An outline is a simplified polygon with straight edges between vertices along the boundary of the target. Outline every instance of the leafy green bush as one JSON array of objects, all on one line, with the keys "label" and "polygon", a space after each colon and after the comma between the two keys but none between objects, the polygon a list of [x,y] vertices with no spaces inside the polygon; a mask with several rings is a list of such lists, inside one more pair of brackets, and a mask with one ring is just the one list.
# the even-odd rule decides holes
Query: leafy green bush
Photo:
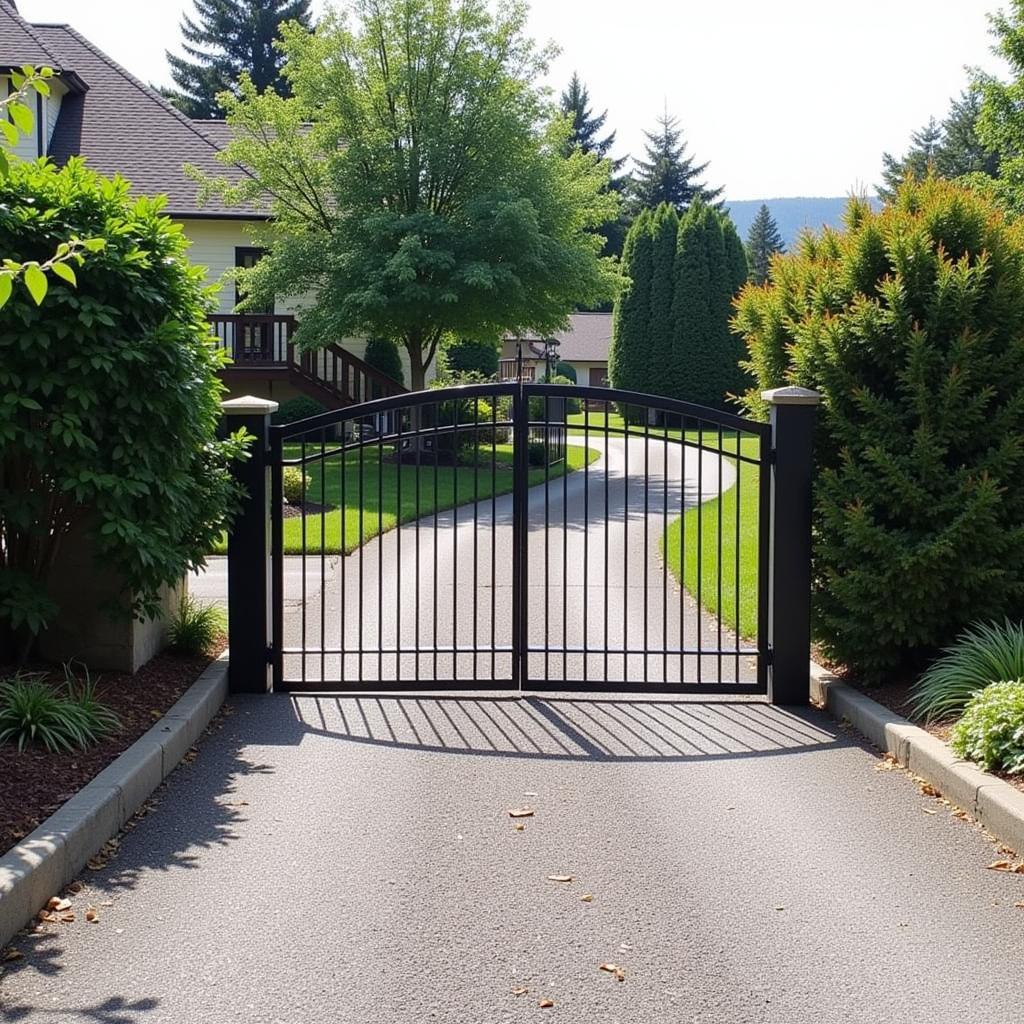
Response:
[{"label": "leafy green bush", "polygon": [[288,466],[282,470],[282,484],[283,496],[288,503],[294,505],[301,504],[304,494],[307,495],[311,482],[311,477],[295,466]]},{"label": "leafy green bush", "polygon": [[178,654],[191,657],[209,654],[227,629],[223,610],[215,604],[205,604],[185,593],[180,599],[178,607],[169,625],[168,632],[168,648]]},{"label": "leafy green bush", "polygon": [[564,378],[569,383],[575,385],[578,383],[577,373],[572,364],[564,362],[559,362],[555,369],[555,377],[552,382],[558,378]]},{"label": "leafy green bush", "polygon": [[778,258],[767,286],[746,288],[737,303],[736,325],[745,335],[756,386],[744,398],[748,410],[765,417],[760,389],[791,384],[817,389],[824,397],[817,434],[814,527],[814,611],[816,636],[829,657],[873,682],[898,666],[913,666],[973,620],[1002,618],[1024,604],[1024,221],[1010,225],[987,199],[953,183],[929,180],[904,184],[892,205],[875,214],[864,200],[851,201],[844,230],[804,236],[794,252]]},{"label": "leafy green bush", "polygon": [[287,425],[305,419],[320,415],[326,412],[327,408],[319,402],[306,396],[298,396],[281,403],[277,411],[272,417],[274,424]]},{"label": "leafy green bush", "polygon": [[543,467],[546,463],[548,455],[548,448],[546,444],[540,441],[533,441],[528,444],[528,462],[530,466],[537,467]]},{"label": "leafy green bush", "polygon": [[72,752],[76,747],[84,749],[96,743],[120,727],[117,716],[97,699],[94,684],[87,677],[84,683],[78,684],[66,669],[67,681],[64,693],[37,675],[20,675],[0,682],[0,744],[13,743],[20,752],[30,745],[39,744],[52,753]]},{"label": "leafy green bush", "polygon": [[[404,371],[401,355],[398,344],[393,340],[388,338],[374,337],[368,340],[364,355],[365,362],[398,383],[404,385]],[[371,398],[383,397],[383,388],[375,383],[371,387]]]},{"label": "leafy green bush", "polygon": [[992,683],[1024,677],[1024,623],[1006,620],[1002,623],[977,623],[965,630],[926,671],[913,689],[913,714],[930,720],[943,718],[961,711],[976,693]]},{"label": "leafy green bush", "polygon": [[0,183],[0,253],[17,261],[41,260],[73,236],[106,240],[77,270],[77,286],[55,277],[41,306],[23,289],[16,289],[0,313],[0,617],[0,662],[23,659],[35,636],[59,611],[46,586],[53,558],[66,533],[78,526],[88,536],[97,561],[118,572],[125,582],[123,613],[156,616],[162,585],[173,584],[201,564],[227,526],[240,494],[229,465],[245,452],[243,432],[218,441],[222,387],[217,376],[224,359],[211,340],[203,269],[189,265],[182,227],[161,214],[165,200],[130,199],[126,181],[107,181],[74,159],[61,169],[43,163],[17,163]]},{"label": "leafy green bush", "polygon": [[1012,774],[1024,773],[1024,680],[994,682],[982,690],[970,700],[961,719],[954,725],[950,738],[950,745],[955,753],[976,763],[985,770],[1002,770]]},{"label": "leafy green bush", "polygon": [[446,376],[453,375],[476,374],[485,379],[492,379],[497,375],[499,358],[497,344],[493,341],[486,341],[467,339],[454,339],[442,345],[439,356],[439,370]]}]

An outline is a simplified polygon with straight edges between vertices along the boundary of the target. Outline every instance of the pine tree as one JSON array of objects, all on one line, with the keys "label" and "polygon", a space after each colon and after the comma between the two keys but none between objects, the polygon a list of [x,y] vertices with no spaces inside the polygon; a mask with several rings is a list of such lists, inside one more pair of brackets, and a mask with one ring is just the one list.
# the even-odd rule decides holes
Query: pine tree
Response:
[{"label": "pine tree", "polygon": [[630,228],[625,241],[622,259],[622,269],[626,279],[626,285],[615,302],[613,314],[613,327],[608,366],[610,382],[614,388],[643,391],[647,380],[645,347],[650,335],[651,296],[653,260],[652,212],[644,209]]},{"label": "pine tree", "polygon": [[[616,158],[608,156],[615,142],[616,132],[612,132],[602,138],[597,137],[607,121],[607,110],[596,116],[591,111],[589,91],[575,71],[567,88],[561,93],[560,106],[563,113],[572,119],[572,131],[566,142],[566,155],[577,147],[584,152],[610,161],[612,174],[609,187],[622,194],[626,191],[629,181],[628,176],[620,174],[626,162],[626,157]],[[618,256],[622,254],[625,239],[630,223],[625,211],[621,210],[617,218],[601,226],[597,232],[606,238],[604,254]]]},{"label": "pine tree", "polygon": [[891,199],[905,178],[910,175],[919,180],[927,174],[929,167],[933,167],[942,138],[942,129],[935,117],[931,117],[925,127],[911,134],[911,147],[902,157],[898,158],[887,152],[883,153],[883,183],[878,190],[879,195],[886,200]]},{"label": "pine tree", "polygon": [[749,264],[750,280],[757,285],[762,285],[767,281],[771,258],[776,253],[783,253],[785,249],[781,235],[767,205],[762,204],[750,228],[746,245],[746,256]]},{"label": "pine tree", "polygon": [[666,377],[674,398],[717,408],[727,407],[729,396],[743,389],[745,377],[738,363],[744,352],[742,341],[730,328],[733,299],[747,278],[746,259],[737,231],[727,217],[698,199],[681,220],[678,228],[672,320],[671,356]]},{"label": "pine tree", "polygon": [[241,72],[247,72],[260,92],[272,89],[284,95],[289,95],[288,83],[279,75],[285,58],[273,46],[283,23],[294,20],[309,28],[311,24],[311,0],[195,0],[195,17],[183,16],[181,26],[186,56],[182,57],[167,51],[167,57],[177,90],[166,90],[164,95],[189,117],[203,119],[220,117],[224,114],[215,98],[220,92],[234,91]]},{"label": "pine tree", "polygon": [[633,178],[633,203],[638,208],[653,208],[664,202],[670,203],[681,216],[695,199],[700,199],[707,203],[714,203],[722,193],[723,188],[711,189],[698,180],[708,166],[707,162],[694,167],[694,157],[685,155],[687,147],[676,119],[666,112],[657,119],[658,132],[644,132],[648,141],[645,147],[647,159],[636,161],[636,172]]}]

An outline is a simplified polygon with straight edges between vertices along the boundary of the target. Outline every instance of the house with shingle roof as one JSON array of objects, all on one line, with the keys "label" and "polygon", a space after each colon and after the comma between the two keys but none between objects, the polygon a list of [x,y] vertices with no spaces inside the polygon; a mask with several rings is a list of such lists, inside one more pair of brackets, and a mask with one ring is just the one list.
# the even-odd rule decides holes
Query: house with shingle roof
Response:
[{"label": "house with shingle roof", "polygon": [[612,313],[580,312],[571,315],[568,328],[545,337],[526,335],[519,337],[507,336],[503,341],[499,366],[501,379],[515,379],[520,351],[522,355],[523,375],[528,379],[540,380],[546,372],[545,360],[549,340],[554,343],[558,362],[571,365],[576,374],[576,383],[581,386],[608,387],[608,362],[612,333]]},{"label": "house with shingle roof", "polygon": [[303,393],[332,408],[358,401],[373,395],[402,389],[361,360],[366,340],[350,339],[315,353],[298,353],[291,342],[302,302],[279,301],[259,314],[234,314],[239,295],[229,273],[236,267],[251,266],[260,256],[251,231],[269,216],[259,204],[228,208],[216,197],[200,204],[198,184],[184,172],[188,164],[206,173],[236,181],[248,173],[243,167],[226,165],[217,158],[231,131],[224,122],[191,120],[176,109],[161,94],[132,75],[67,24],[29,23],[18,11],[16,0],[0,0],[0,88],[10,89],[10,70],[24,65],[47,66],[55,70],[50,97],[35,97],[35,130],[20,140],[13,153],[21,159],[47,158],[60,165],[78,155],[103,176],[122,175],[137,195],[166,195],[168,215],[180,222],[192,244],[189,258],[207,268],[208,282],[219,286],[217,313],[210,318],[213,331],[234,362],[223,374],[232,394],[253,394],[282,401]]}]

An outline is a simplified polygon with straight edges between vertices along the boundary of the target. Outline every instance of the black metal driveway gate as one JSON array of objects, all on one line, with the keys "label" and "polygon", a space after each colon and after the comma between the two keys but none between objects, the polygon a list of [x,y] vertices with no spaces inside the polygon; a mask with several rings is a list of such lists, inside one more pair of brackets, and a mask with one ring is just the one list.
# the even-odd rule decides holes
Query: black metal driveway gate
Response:
[{"label": "black metal driveway gate", "polygon": [[662,398],[600,388],[509,382],[432,390],[374,401],[273,428],[256,398],[226,403],[226,412],[256,435],[254,458],[240,471],[251,498],[229,541],[232,688],[315,692],[478,690],[769,694],[778,702],[806,701],[808,660],[810,449],[815,396],[792,388],[770,393],[771,424]]}]

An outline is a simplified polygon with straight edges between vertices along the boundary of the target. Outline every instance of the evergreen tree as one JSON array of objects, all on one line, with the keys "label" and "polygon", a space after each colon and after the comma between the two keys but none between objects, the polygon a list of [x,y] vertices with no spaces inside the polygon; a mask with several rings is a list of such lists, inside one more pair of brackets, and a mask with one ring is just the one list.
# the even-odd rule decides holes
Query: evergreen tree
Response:
[{"label": "evergreen tree", "polygon": [[236,91],[236,84],[242,72],[247,72],[259,92],[271,89],[283,95],[290,95],[288,84],[280,75],[285,58],[273,45],[280,33],[281,24],[295,20],[308,29],[311,25],[311,0],[195,0],[195,17],[183,16],[181,26],[186,56],[182,57],[167,51],[167,57],[177,90],[165,90],[164,95],[189,117],[203,119],[222,117],[223,112],[215,97],[223,91]]},{"label": "evergreen tree", "polygon": [[675,269],[675,288],[671,312],[672,328],[671,357],[666,378],[674,398],[717,408],[726,407],[730,395],[742,390],[745,378],[738,362],[744,353],[742,341],[731,329],[732,302],[747,277],[746,260],[738,234],[728,218],[698,199],[681,219],[678,230]]},{"label": "evergreen tree", "polygon": [[767,281],[771,258],[776,253],[783,253],[785,249],[781,235],[767,205],[762,204],[749,230],[746,248],[746,254],[749,265],[750,279],[755,285],[762,285]]},{"label": "evergreen tree", "polygon": [[697,198],[707,203],[714,203],[722,193],[723,188],[711,189],[698,180],[708,166],[708,162],[694,166],[694,156],[686,156],[687,143],[682,140],[682,131],[678,126],[678,120],[666,112],[657,119],[659,131],[644,133],[648,141],[645,147],[647,159],[636,161],[636,172],[632,180],[633,203],[636,208],[653,208],[666,201],[681,215]]},{"label": "evergreen tree", "polygon": [[675,280],[675,259],[679,218],[674,208],[666,202],[654,211],[651,221],[652,250],[649,324],[647,336],[641,341],[644,352],[640,390],[654,394],[671,395],[666,387],[665,370],[671,365],[672,351],[672,323],[671,314]]},{"label": "evergreen tree", "polygon": [[[626,161],[626,156],[616,159],[609,156],[617,134],[613,131],[602,138],[598,137],[607,120],[607,110],[595,116],[591,110],[589,91],[575,71],[567,88],[561,93],[560,106],[563,113],[571,118],[572,128],[565,147],[566,156],[576,149],[610,161],[612,174],[609,187],[621,195],[626,191],[629,181],[628,176],[620,173]],[[606,255],[621,256],[630,221],[624,210],[620,209],[619,216],[600,227],[597,232],[606,238],[606,243],[604,251]]]},{"label": "evergreen tree", "polygon": [[653,212],[644,209],[631,226],[625,241],[622,259],[622,269],[627,281],[614,304],[612,340],[609,353],[609,379],[614,388],[643,391],[648,378],[645,346],[650,336],[651,295],[653,268]]}]

